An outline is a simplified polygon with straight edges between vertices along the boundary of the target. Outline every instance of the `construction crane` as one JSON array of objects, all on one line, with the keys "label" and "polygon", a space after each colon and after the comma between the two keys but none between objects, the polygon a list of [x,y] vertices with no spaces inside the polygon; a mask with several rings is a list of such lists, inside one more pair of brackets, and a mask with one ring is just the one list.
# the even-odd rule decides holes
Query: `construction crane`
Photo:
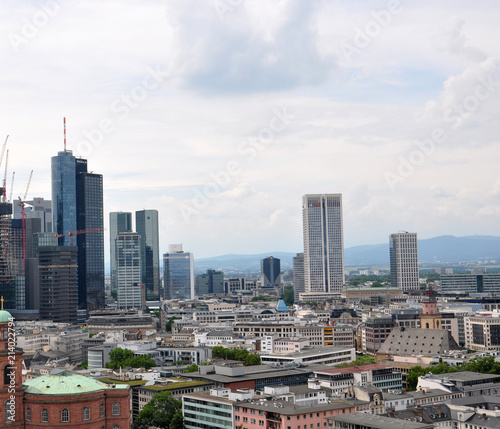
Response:
[{"label": "construction crane", "polygon": [[7,170],[8,166],[9,150],[7,150],[6,155],[6,160],[4,176],[3,181],[3,185],[2,202],[5,203],[7,202],[6,187]]},{"label": "construction crane", "polygon": [[13,188],[15,173],[15,171],[13,171],[12,175],[11,184],[10,193],[8,201],[11,202],[12,202]]},{"label": "construction crane", "polygon": [[76,235],[85,234],[89,233],[96,232],[104,231],[104,228],[89,228],[87,229],[71,231],[61,234],[55,234],[56,237],[62,237],[69,236],[70,238],[70,246],[73,246],[73,237]]},{"label": "construction crane", "polygon": [[31,171],[26,189],[22,200],[20,196],[19,197],[19,203],[21,208],[22,224],[22,244],[23,254],[22,258],[23,262],[23,275],[25,271],[26,244],[26,221],[25,202],[28,192],[32,177],[33,173],[33,169]]}]

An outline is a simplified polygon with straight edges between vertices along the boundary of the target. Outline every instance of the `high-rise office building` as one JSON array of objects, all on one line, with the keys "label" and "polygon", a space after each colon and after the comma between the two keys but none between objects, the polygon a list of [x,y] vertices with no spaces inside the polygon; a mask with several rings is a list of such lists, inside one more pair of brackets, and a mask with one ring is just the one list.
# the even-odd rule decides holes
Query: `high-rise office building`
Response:
[{"label": "high-rise office building", "polygon": [[15,281],[14,277],[16,273],[15,261],[12,255],[12,221],[11,217],[12,213],[12,204],[4,202],[0,202],[0,294],[4,299],[4,308],[9,309],[16,309]]},{"label": "high-rise office building", "polygon": [[213,269],[209,269],[203,274],[195,276],[195,294],[196,296],[212,294],[224,294],[224,273]]},{"label": "high-rise office building", "polygon": [[117,292],[118,304],[118,308],[123,309],[135,308],[138,309],[143,309],[144,303],[144,287],[142,282],[141,259],[141,238],[140,234],[133,232],[119,232],[115,241],[115,252],[117,264],[117,279],[118,287]]},{"label": "high-rise office building", "polygon": [[300,293],[305,292],[304,273],[304,253],[298,253],[293,259],[293,277],[294,297],[294,301],[297,302],[300,300]]},{"label": "high-rise office building", "polygon": [[116,239],[119,233],[126,232],[132,232],[132,214],[129,212],[110,212],[109,217],[110,221],[109,225],[110,235],[110,262],[111,284],[111,290],[115,292],[117,291],[117,271],[116,248]]},{"label": "high-rise office building", "polygon": [[[52,232],[52,200],[46,200],[41,197],[36,197],[31,200],[25,201],[25,207],[26,219],[37,218],[41,219],[41,232]],[[21,210],[22,208],[19,200],[13,201],[14,209],[14,219],[22,219]]]},{"label": "high-rise office building", "polygon": [[344,256],[342,210],[342,194],[310,194],[304,196],[302,205],[303,217],[304,259],[304,271],[305,293],[323,294],[340,294],[344,283]]},{"label": "high-rise office building", "polygon": [[[78,265],[78,304],[80,309],[92,310],[104,308],[104,245],[103,222],[103,188],[102,175],[87,172],[87,160],[79,158],[75,158],[70,150],[65,150],[52,157],[52,204],[53,224],[54,232],[58,234],[67,234],[72,231],[82,231],[86,230],[89,232],[76,235],[76,244],[78,249],[77,261]],[[68,246],[75,238],[67,235],[59,238],[59,245]]]},{"label": "high-rise office building", "polygon": [[163,255],[164,277],[164,290],[166,300],[177,299],[193,299],[195,295],[194,286],[194,254],[182,251],[182,244],[176,244],[174,245],[169,245],[169,252]]},{"label": "high-rise office building", "polygon": [[77,319],[78,292],[77,269],[77,246],[43,246],[38,248],[39,256],[40,317],[45,320],[50,320],[57,322],[76,323]]},{"label": "high-rise office building", "polygon": [[159,235],[158,214],[158,210],[142,210],[136,212],[136,232],[141,235],[142,245],[141,256],[143,261],[142,272],[142,281],[146,289],[146,296],[148,300],[159,300],[160,279],[159,272]]},{"label": "high-rise office building", "polygon": [[270,256],[261,260],[261,283],[262,287],[277,287],[281,286],[281,270],[280,259]]},{"label": "high-rise office building", "polygon": [[391,287],[396,287],[404,291],[419,289],[418,247],[416,233],[403,232],[391,234],[389,240],[390,260]]}]

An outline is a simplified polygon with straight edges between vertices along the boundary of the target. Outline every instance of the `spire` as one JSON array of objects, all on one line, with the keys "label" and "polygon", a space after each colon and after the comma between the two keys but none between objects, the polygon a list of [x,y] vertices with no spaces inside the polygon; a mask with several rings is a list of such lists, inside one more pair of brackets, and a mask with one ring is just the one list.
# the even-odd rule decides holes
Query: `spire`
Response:
[{"label": "spire", "polygon": [[66,120],[65,116],[63,120],[64,126],[64,152],[66,152]]}]

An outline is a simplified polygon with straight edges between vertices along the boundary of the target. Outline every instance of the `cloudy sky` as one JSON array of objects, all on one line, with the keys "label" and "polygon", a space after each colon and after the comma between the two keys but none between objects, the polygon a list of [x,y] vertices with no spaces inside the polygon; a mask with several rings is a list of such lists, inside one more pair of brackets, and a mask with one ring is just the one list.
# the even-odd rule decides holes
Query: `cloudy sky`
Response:
[{"label": "cloudy sky", "polygon": [[467,1],[245,0],[3,0],[0,4],[2,20],[0,47],[0,131],[10,135],[9,171],[15,170],[14,196],[23,195],[31,168],[34,173],[29,195],[50,198],[50,158],[63,148],[63,116],[67,118],[68,149],[88,160],[90,170],[104,175],[105,222],[109,212],[157,208],[160,216],[160,251],[165,252],[169,243],[181,243],[198,258],[223,254],[302,250],[301,197],[307,193],[343,193],[345,246],[388,242],[388,234],[402,230],[418,232],[420,239],[447,234],[459,236],[477,234],[498,235],[500,208],[500,85],[499,2],[491,0]]}]

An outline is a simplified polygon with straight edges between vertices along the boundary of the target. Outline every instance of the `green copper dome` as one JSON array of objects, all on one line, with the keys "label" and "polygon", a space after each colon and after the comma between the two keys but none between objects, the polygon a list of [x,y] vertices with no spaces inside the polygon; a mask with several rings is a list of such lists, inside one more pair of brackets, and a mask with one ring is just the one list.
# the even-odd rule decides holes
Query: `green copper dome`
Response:
[{"label": "green copper dome", "polygon": [[4,310],[0,310],[0,323],[5,322],[13,321],[12,320],[12,316],[8,311]]},{"label": "green copper dome", "polygon": [[27,381],[23,385],[26,393],[30,394],[47,395],[69,395],[82,394],[101,391],[107,389],[127,389],[129,385],[116,385],[115,387],[92,378],[72,373],[68,371],[58,370],[54,370],[48,375],[43,375]]}]

